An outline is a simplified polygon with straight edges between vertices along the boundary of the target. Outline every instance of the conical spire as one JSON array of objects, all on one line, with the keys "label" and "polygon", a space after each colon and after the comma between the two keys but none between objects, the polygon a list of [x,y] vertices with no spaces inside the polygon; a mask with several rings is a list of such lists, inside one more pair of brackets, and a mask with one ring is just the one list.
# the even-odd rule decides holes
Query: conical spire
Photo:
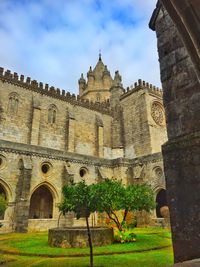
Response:
[{"label": "conical spire", "polygon": [[90,65],[89,71],[87,73],[87,78],[90,78],[88,77],[94,76],[94,74],[91,66]]},{"label": "conical spire", "polygon": [[99,58],[97,63],[93,71],[94,74],[96,79],[102,79],[104,68],[105,70],[105,66],[102,60],[101,53],[99,53]]},{"label": "conical spire", "polygon": [[105,75],[110,76],[110,72],[107,68],[107,66],[106,64],[103,72],[103,76],[107,76]]},{"label": "conical spire", "polygon": [[94,68],[90,67],[87,73],[87,80],[88,81],[84,82],[84,77],[81,76],[80,80],[79,81],[79,85],[80,97],[84,99],[88,99],[95,102],[98,100],[99,102],[99,95],[102,103],[105,100],[109,99],[110,95],[110,88],[111,88],[113,84],[113,80],[107,67],[103,62],[102,59],[102,55],[100,50],[97,59],[96,65]]},{"label": "conical spire", "polygon": [[101,56],[101,50],[99,53],[99,61],[102,61]]}]

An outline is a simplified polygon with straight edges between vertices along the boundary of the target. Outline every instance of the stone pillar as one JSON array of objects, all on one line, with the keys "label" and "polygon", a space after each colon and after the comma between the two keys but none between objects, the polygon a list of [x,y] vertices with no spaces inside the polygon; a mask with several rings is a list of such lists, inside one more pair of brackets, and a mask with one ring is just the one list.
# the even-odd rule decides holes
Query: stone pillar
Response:
[{"label": "stone pillar", "polygon": [[30,195],[30,187],[32,172],[32,168],[31,159],[27,157],[25,158],[20,160],[19,165],[19,175],[17,184],[16,189],[16,197],[15,201],[16,203],[14,211],[15,225],[15,231],[20,232],[27,232],[28,228],[29,210],[30,203],[29,199]]},{"label": "stone pillar", "polygon": [[103,142],[104,144],[103,139],[103,128],[104,127],[100,126],[98,128],[98,156],[102,158],[103,158],[104,155],[103,150],[103,144],[104,146]]},{"label": "stone pillar", "polygon": [[155,28],[158,40],[158,48],[162,83],[164,92],[163,96],[166,113],[167,130],[169,141],[163,145],[163,152],[168,204],[170,209],[170,215],[175,262],[180,262],[196,258],[200,258],[200,172],[200,87],[193,63],[173,22],[164,8],[161,6],[155,17]]},{"label": "stone pillar", "polygon": [[96,116],[96,142],[95,140],[96,144],[95,143],[96,151],[96,156],[99,157],[103,157],[104,155],[104,133],[103,122],[99,116]]},{"label": "stone pillar", "polygon": [[31,145],[38,145],[39,141],[39,134],[40,120],[40,116],[41,112],[40,108],[36,107],[34,107],[33,110],[33,116],[31,130]]},{"label": "stone pillar", "polygon": [[123,116],[123,111],[121,107],[122,106],[115,106],[115,108],[113,110],[112,130],[112,135],[111,133],[112,139],[112,148],[113,158],[117,158],[125,156],[124,155],[124,135]]},{"label": "stone pillar", "polygon": [[164,5],[171,17],[173,21],[174,21],[184,43],[187,48],[193,62],[195,66],[196,72],[198,76],[198,77],[200,81],[200,21],[200,9],[199,0],[183,0],[179,1],[175,0],[162,0],[163,5]]},{"label": "stone pillar", "polygon": [[69,120],[68,136],[68,151],[70,152],[74,152],[75,144],[75,121],[74,117],[71,117],[70,115]]}]

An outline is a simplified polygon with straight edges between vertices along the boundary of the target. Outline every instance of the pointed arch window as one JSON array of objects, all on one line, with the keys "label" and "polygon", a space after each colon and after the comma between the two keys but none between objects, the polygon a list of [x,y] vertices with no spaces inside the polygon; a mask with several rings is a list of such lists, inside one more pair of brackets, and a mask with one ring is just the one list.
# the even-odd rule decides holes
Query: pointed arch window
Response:
[{"label": "pointed arch window", "polygon": [[57,111],[57,107],[55,105],[51,105],[48,110],[48,123],[54,124],[55,122],[56,124]]},{"label": "pointed arch window", "polygon": [[17,115],[18,111],[19,102],[19,98],[18,94],[14,93],[12,93],[9,95],[8,104],[8,113],[11,115]]}]

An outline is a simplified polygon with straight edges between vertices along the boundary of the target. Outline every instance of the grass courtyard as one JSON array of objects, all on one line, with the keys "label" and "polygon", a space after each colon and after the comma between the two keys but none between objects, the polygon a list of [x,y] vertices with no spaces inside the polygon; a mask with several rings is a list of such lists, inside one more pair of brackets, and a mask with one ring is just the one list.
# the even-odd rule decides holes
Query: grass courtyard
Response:
[{"label": "grass courtyard", "polygon": [[[61,248],[53,248],[48,246],[48,235],[46,231],[42,233],[33,233],[21,234],[17,233],[5,234],[0,235],[0,262],[5,266],[12,267],[27,266],[56,266],[60,267],[65,266],[75,267],[89,266],[89,248],[73,248],[69,249]],[[137,242],[121,244],[115,244],[107,246],[98,247],[94,247],[94,265],[100,267],[116,267],[114,266],[127,267],[162,267],[167,266],[173,263],[173,255],[171,243],[171,236],[168,230],[155,228],[135,228],[134,231],[137,236]]]}]

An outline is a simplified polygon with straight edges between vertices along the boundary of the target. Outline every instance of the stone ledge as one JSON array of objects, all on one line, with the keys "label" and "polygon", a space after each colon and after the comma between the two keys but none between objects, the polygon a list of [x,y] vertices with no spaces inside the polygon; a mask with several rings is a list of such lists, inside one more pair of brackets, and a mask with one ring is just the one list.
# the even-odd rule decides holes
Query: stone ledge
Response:
[{"label": "stone ledge", "polygon": [[100,158],[92,156],[88,156],[76,153],[58,150],[46,147],[37,146],[26,144],[12,142],[10,141],[0,140],[0,151],[4,151],[4,152],[21,154],[27,156],[33,156],[59,160],[69,162],[79,163],[83,164],[99,166],[104,166],[112,168],[116,166],[127,166],[133,165],[133,167],[139,165],[144,164],[148,162],[157,162],[162,160],[162,156],[161,152],[139,157],[133,159],[123,158],[112,159]]},{"label": "stone ledge", "polygon": [[189,146],[190,147],[195,146],[200,144],[200,132],[196,132],[194,133],[182,136],[177,137],[172,139],[168,141],[164,144],[162,146],[162,151],[168,151],[178,149],[184,149]]},{"label": "stone ledge", "polygon": [[194,260],[189,261],[178,263],[177,263],[170,267],[199,267],[200,265],[200,259],[196,259]]}]

